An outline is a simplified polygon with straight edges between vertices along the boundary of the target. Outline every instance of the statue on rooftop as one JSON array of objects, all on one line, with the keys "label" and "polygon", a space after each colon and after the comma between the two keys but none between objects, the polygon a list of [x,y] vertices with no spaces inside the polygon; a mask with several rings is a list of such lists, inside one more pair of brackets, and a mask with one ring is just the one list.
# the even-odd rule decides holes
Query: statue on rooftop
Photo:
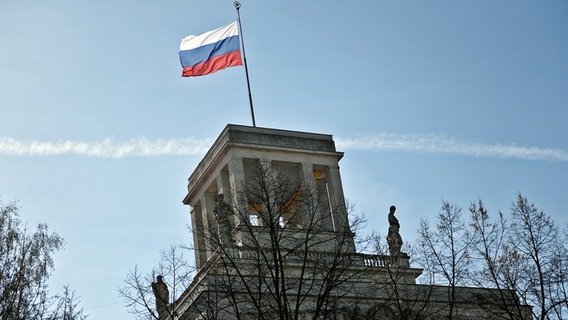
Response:
[{"label": "statue on rooftop", "polygon": [[165,319],[167,316],[167,309],[169,301],[169,293],[168,286],[163,281],[163,276],[158,274],[156,282],[152,282],[151,286],[155,297],[156,303],[156,309],[158,313],[160,319]]},{"label": "statue on rooftop", "polygon": [[216,204],[213,211],[218,225],[218,234],[220,245],[227,247],[231,245],[234,241],[232,237],[232,228],[229,217],[233,215],[233,212],[229,205],[224,202],[224,194],[218,194],[215,198]]},{"label": "statue on rooftop", "polygon": [[390,254],[393,257],[399,256],[403,242],[399,232],[400,226],[398,219],[394,215],[396,208],[393,204],[390,209],[388,216],[389,228],[387,238]]}]

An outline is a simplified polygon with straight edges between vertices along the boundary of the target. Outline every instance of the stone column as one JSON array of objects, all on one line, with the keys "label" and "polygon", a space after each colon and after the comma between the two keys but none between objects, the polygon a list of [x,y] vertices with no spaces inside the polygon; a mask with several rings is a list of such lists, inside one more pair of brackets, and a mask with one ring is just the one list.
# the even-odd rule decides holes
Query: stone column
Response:
[{"label": "stone column", "polygon": [[207,252],[206,254],[207,246],[203,232],[204,232],[205,228],[203,222],[203,217],[201,205],[195,205],[190,212],[191,216],[191,220],[193,231],[193,241],[195,249],[196,267],[199,270],[203,264],[207,259]]},{"label": "stone column", "polygon": [[335,225],[335,230],[340,232],[348,229],[348,222],[345,202],[340,174],[338,166],[333,167],[328,167],[327,178],[330,198],[333,210],[333,221]]},{"label": "stone column", "polygon": [[245,222],[240,219],[248,219],[248,207],[244,204],[239,204],[239,197],[243,190],[243,186],[245,175],[244,171],[243,158],[232,158],[228,163],[228,181],[230,190],[232,191],[230,195],[233,198],[225,200],[231,203],[235,206],[240,206],[235,208],[233,218],[232,225],[236,226],[241,225]]},{"label": "stone column", "polygon": [[[312,163],[305,163],[305,162],[301,164],[302,176],[305,190],[306,194],[304,196],[310,197],[310,201],[319,201],[314,179],[314,168]],[[314,219],[308,216],[299,217],[295,218],[298,223],[305,227],[306,227],[305,223],[310,223],[310,221],[320,221],[322,217],[321,218],[321,213],[318,209],[318,212],[305,212],[305,215],[315,215]],[[311,208],[316,208],[319,206],[313,206],[312,204]]]},{"label": "stone column", "polygon": [[225,171],[221,171],[219,175],[216,180],[217,189],[219,194],[224,194],[225,196],[225,201],[230,204],[232,204],[233,199],[232,198],[232,190],[231,188],[229,172]]},{"label": "stone column", "polygon": [[214,244],[216,239],[218,238],[216,230],[217,230],[217,225],[213,214],[213,210],[215,206],[215,194],[206,192],[200,195],[200,200],[202,207],[202,216],[204,228],[203,229],[203,234],[205,246],[204,251],[208,260],[216,249]]},{"label": "stone column", "polygon": [[302,166],[302,170],[304,182],[305,183],[307,187],[309,187],[313,188],[314,182],[313,164],[311,163],[302,163],[301,166]]}]

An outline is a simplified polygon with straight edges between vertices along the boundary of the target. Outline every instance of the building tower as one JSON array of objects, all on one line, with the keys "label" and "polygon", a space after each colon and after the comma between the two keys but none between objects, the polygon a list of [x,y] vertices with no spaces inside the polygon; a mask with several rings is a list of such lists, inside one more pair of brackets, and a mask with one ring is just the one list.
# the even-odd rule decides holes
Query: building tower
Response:
[{"label": "building tower", "polygon": [[[431,310],[443,314],[446,288],[416,285],[416,279],[422,270],[409,267],[409,257],[398,248],[389,255],[366,254],[357,252],[357,242],[345,203],[339,168],[339,162],[344,153],[337,151],[331,135],[299,132],[235,125],[227,125],[189,178],[187,194],[183,201],[190,209],[197,272],[192,283],[159,319],[386,319],[405,310],[409,312]],[[481,319],[484,313],[474,306],[472,292],[460,292],[462,314]],[[397,235],[399,226],[392,207],[389,222]]]},{"label": "building tower", "polygon": [[[291,190],[276,196],[294,195],[294,191],[302,184],[322,187],[322,195],[317,221],[320,227],[332,236],[334,232],[341,233],[348,228],[346,211],[338,163],[344,154],[335,150],[334,142],[330,135],[297,132],[232,125],[228,125],[221,134],[189,179],[188,193],[183,202],[191,208],[192,227],[205,232],[193,232],[197,269],[201,268],[214,254],[216,244],[209,241],[217,236],[215,210],[217,196],[222,193],[225,202],[235,206],[249,206],[236,208],[240,212],[249,214],[247,220],[254,226],[262,227],[268,221],[261,216],[265,208],[260,208],[262,200],[258,198],[257,203],[243,203],[242,197],[248,184],[256,186],[257,182],[249,181],[267,173],[280,174],[285,181],[277,180],[272,183],[286,183]],[[229,217],[233,233],[231,238],[238,244],[243,242],[242,217],[234,214]],[[279,224],[285,227],[292,224],[296,227],[302,228],[302,217],[291,217],[287,211],[278,216]],[[352,253],[355,249],[352,242],[349,249]]]}]

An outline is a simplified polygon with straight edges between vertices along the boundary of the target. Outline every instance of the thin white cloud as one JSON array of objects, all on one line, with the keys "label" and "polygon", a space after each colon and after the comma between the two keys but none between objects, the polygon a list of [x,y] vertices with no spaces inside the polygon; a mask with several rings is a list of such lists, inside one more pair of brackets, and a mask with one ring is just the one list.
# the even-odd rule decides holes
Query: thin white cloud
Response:
[{"label": "thin white cloud", "polygon": [[113,138],[106,138],[99,142],[65,141],[54,142],[22,141],[3,136],[0,139],[0,155],[15,156],[42,156],[65,155],[77,155],[93,157],[110,158],[120,158],[132,156],[141,157],[173,156],[178,155],[201,155],[205,153],[213,142],[213,139],[199,139],[195,138],[175,139],[163,139],[152,140],[144,138],[131,139],[127,141],[117,141]]},{"label": "thin white cloud", "polygon": [[[465,156],[496,158],[512,158],[528,160],[538,160],[568,162],[568,150],[498,144],[484,144],[459,141],[442,135],[428,134],[403,134],[383,133],[374,135],[360,136],[349,138],[335,138],[336,145],[339,150],[396,151],[407,152],[442,154]],[[0,155],[9,156],[39,156],[72,155],[107,158],[142,157],[175,156],[204,155],[215,139],[186,138],[182,139],[162,139],[152,140],[145,138],[138,138],[125,141],[118,141],[113,138],[106,138],[99,142],[67,141],[52,142],[30,141],[22,141],[0,135]]]},{"label": "thin white cloud", "polygon": [[370,136],[360,136],[352,138],[339,138],[335,139],[338,149],[347,150],[397,151],[423,153],[447,154],[452,155],[495,158],[513,158],[527,160],[539,160],[563,162],[568,162],[568,150],[545,148],[498,144],[484,144],[460,141],[446,136],[433,134],[401,134],[383,133]]}]

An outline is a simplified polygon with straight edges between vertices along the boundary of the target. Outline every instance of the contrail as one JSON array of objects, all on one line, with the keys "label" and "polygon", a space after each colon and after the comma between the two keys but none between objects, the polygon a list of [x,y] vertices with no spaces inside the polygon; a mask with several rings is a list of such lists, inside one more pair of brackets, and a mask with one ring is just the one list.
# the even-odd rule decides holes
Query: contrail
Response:
[{"label": "contrail", "polygon": [[560,149],[541,148],[537,147],[499,144],[485,144],[460,141],[443,135],[431,134],[401,134],[384,133],[368,136],[360,136],[352,138],[339,138],[335,139],[338,149],[351,150],[388,151],[397,151],[421,153],[446,154],[450,155],[495,158],[513,158],[527,160],[541,160],[559,162],[568,162],[568,151]]},{"label": "contrail", "polygon": [[[568,162],[568,150],[500,144],[486,144],[460,141],[443,135],[431,134],[405,134],[381,133],[348,138],[340,137],[334,139],[339,150],[353,150],[386,151],[443,154],[461,156],[496,158],[512,158],[526,160],[538,160],[558,162]],[[55,142],[29,141],[23,141],[0,135],[0,155],[7,156],[41,156],[74,155],[104,158],[177,156],[204,155],[213,142],[214,138],[148,139],[143,137],[121,141],[109,137],[97,142],[73,141],[68,140]]]},{"label": "contrail", "polygon": [[185,139],[162,139],[152,140],[144,138],[131,139],[123,142],[117,141],[113,138],[106,138],[99,142],[68,141],[50,142],[28,141],[20,141],[4,136],[0,138],[0,155],[15,156],[43,156],[66,155],[78,155],[91,157],[110,158],[139,157],[175,156],[200,155],[205,154],[208,149],[214,140],[210,139],[184,138]]}]

